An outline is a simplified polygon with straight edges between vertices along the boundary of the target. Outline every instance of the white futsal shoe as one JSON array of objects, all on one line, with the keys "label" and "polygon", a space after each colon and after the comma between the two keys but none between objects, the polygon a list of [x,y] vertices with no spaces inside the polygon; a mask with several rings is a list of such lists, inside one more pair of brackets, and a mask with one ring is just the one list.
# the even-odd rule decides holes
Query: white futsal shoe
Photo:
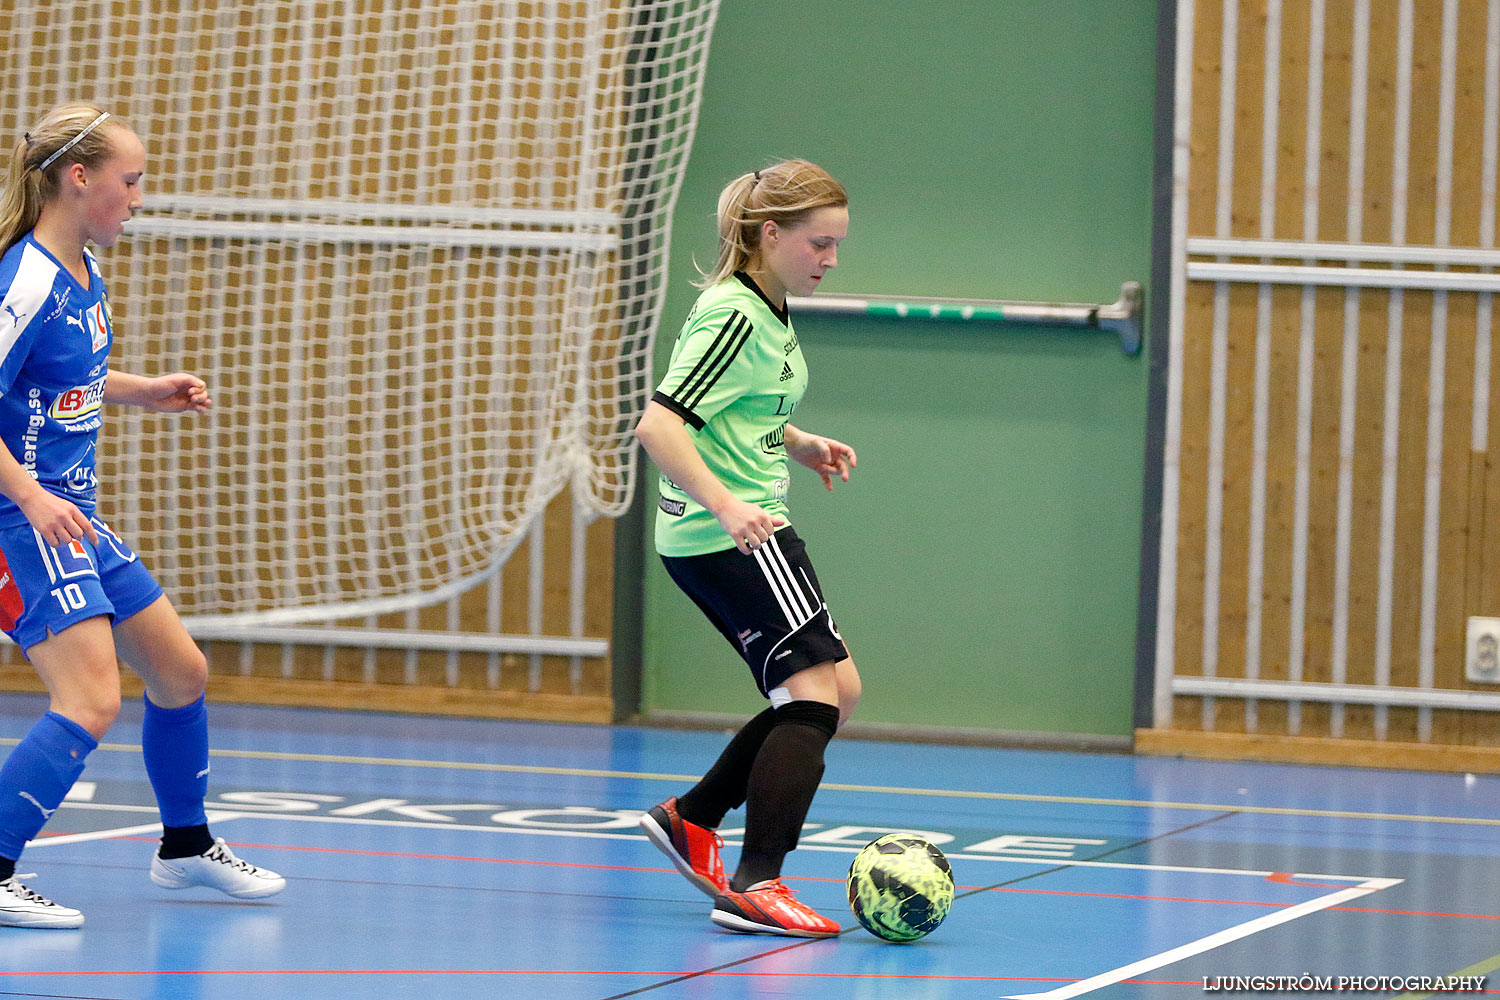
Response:
[{"label": "white futsal shoe", "polygon": [[24,876],[14,875],[0,882],[0,926],[64,929],[81,927],[84,922],[84,915],[78,910],[63,906],[33,891],[21,882],[21,878],[34,878],[33,873]]},{"label": "white futsal shoe", "polygon": [[254,899],[273,895],[285,888],[285,879],[277,873],[258,867],[236,857],[221,838],[216,838],[214,846],[201,855],[170,859],[161,859],[159,850],[153,858],[149,877],[154,883],[167,889],[182,889],[201,886],[215,889],[235,898]]}]

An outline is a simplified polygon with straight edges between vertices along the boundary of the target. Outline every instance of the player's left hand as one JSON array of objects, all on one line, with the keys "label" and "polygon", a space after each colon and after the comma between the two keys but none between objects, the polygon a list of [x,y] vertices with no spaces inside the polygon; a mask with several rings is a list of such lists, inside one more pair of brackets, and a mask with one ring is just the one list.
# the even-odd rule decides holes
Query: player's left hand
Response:
[{"label": "player's left hand", "polygon": [[831,491],[833,487],[833,477],[837,476],[843,482],[849,482],[851,470],[857,465],[857,455],[852,447],[837,440],[817,435],[803,433],[794,446],[788,441],[788,453],[792,458],[816,472],[824,482],[825,489]]},{"label": "player's left hand", "polygon": [[180,372],[148,379],[142,406],[158,412],[173,413],[190,411],[205,412],[213,405],[204,381],[189,373]]}]

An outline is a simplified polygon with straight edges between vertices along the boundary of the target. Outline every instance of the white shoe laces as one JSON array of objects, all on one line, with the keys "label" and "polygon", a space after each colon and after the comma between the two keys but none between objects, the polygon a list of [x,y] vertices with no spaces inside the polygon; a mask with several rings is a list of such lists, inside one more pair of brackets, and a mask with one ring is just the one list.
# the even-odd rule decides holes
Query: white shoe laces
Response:
[{"label": "white shoe laces", "polygon": [[16,874],[7,879],[0,882],[0,887],[5,888],[23,902],[32,903],[48,906],[59,906],[55,902],[41,895],[21,882],[21,878],[36,878],[36,873]]}]

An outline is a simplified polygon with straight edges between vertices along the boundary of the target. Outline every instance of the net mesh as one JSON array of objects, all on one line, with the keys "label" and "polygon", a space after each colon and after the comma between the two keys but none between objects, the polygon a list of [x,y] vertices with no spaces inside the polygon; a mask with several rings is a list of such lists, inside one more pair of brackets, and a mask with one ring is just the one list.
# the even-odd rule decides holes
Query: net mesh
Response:
[{"label": "net mesh", "polygon": [[407,608],[449,597],[496,570],[563,488],[593,516],[618,516],[630,503],[636,470],[631,430],[649,393],[652,336],[662,303],[671,214],[691,141],[717,0],[262,2],[205,6],[93,2],[24,4],[0,10],[0,135],[19,136],[48,106],[86,98],[127,119],[147,145],[146,208],[101,260],[111,288],[117,338],[112,366],[145,374],[188,369],[208,380],[215,410],[198,418],[112,411],[101,444],[102,515],[141,551],[184,615],[204,620],[299,621]]}]

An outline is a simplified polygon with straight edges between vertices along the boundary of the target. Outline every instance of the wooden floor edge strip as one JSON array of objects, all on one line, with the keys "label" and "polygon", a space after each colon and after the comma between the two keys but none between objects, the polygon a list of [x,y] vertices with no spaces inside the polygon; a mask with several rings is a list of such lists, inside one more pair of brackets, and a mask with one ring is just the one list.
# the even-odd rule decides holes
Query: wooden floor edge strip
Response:
[{"label": "wooden floor edge strip", "polygon": [[1140,729],[1135,733],[1135,749],[1140,754],[1218,760],[1250,761],[1479,774],[1500,774],[1500,748],[1445,745],[1266,734],[1225,733],[1164,729]]}]

